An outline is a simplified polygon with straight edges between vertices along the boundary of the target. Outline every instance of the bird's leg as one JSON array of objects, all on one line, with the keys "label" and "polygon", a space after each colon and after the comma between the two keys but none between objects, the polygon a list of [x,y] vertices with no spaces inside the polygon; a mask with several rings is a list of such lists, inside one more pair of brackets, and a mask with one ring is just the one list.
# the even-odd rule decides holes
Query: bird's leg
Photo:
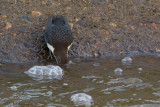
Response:
[{"label": "bird's leg", "polygon": [[47,59],[51,59],[49,58],[53,59],[53,56],[51,50],[49,50],[49,57],[48,55]]}]

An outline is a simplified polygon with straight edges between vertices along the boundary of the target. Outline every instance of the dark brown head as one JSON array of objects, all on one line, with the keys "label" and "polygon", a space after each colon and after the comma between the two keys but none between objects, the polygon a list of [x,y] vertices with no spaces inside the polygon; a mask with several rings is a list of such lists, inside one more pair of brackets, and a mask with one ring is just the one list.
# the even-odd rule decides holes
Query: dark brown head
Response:
[{"label": "dark brown head", "polygon": [[66,64],[68,61],[68,47],[56,47],[54,51],[54,56],[56,60],[57,64]]}]

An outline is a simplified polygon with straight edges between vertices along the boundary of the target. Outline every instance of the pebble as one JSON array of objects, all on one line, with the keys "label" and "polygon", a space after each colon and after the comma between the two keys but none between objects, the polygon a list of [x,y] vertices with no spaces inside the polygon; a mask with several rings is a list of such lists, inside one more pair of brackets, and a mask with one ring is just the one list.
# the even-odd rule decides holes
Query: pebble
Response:
[{"label": "pebble", "polygon": [[110,26],[115,27],[116,27],[118,26],[114,23],[112,22],[111,21]]},{"label": "pebble", "polygon": [[32,44],[25,42],[23,43],[26,48],[33,48],[34,47],[33,44]]},{"label": "pebble", "polygon": [[115,5],[115,7],[119,9],[123,7],[120,5]]},{"label": "pebble", "polygon": [[98,0],[92,0],[93,5],[94,4],[97,4],[98,2]]},{"label": "pebble", "polygon": [[4,28],[9,29],[13,26],[12,25],[10,22],[6,22],[6,27]]},{"label": "pebble", "polygon": [[147,1],[148,2],[143,3],[147,6],[151,6],[151,3]]},{"label": "pebble", "polygon": [[41,16],[43,14],[41,12],[37,11],[32,11],[32,15],[35,16]]},{"label": "pebble", "polygon": [[87,24],[83,21],[81,20],[76,22],[78,23],[78,24],[82,26],[85,26]]},{"label": "pebble", "polygon": [[7,16],[5,15],[3,15],[2,18],[7,18]]},{"label": "pebble", "polygon": [[22,33],[25,33],[26,31],[25,27],[21,27],[19,31]]},{"label": "pebble", "polygon": [[120,68],[116,68],[114,71],[115,74],[118,75],[122,75],[123,70]]},{"label": "pebble", "polygon": [[131,26],[131,29],[134,30],[137,28],[135,26]]},{"label": "pebble", "polygon": [[143,4],[142,3],[142,0],[133,0],[133,2],[139,5]]},{"label": "pebble", "polygon": [[27,21],[32,22],[32,19],[27,16],[22,16],[23,19]]},{"label": "pebble", "polygon": [[83,105],[85,105],[85,107],[91,107],[91,106],[93,102],[93,100],[91,96],[84,93],[78,93],[71,96],[71,101],[73,101],[76,106]]},{"label": "pebble", "polygon": [[69,24],[71,27],[72,30],[73,28],[73,23],[69,23]]}]

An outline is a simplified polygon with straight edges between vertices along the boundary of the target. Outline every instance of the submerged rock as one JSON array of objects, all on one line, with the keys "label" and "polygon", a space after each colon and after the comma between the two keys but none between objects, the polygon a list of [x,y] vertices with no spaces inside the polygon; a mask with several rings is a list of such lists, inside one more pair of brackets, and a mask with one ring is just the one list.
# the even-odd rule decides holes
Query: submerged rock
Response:
[{"label": "submerged rock", "polygon": [[49,78],[50,79],[54,78],[57,79],[61,79],[63,75],[63,71],[59,66],[49,65],[47,66],[34,66],[27,71],[25,73],[32,77],[43,77],[41,78],[45,77],[44,78],[46,77],[48,79]]},{"label": "submerged rock", "polygon": [[91,96],[84,93],[78,93],[71,96],[71,101],[73,101],[75,105],[79,106],[80,105],[85,105],[86,107],[90,107],[92,104],[93,100]]}]

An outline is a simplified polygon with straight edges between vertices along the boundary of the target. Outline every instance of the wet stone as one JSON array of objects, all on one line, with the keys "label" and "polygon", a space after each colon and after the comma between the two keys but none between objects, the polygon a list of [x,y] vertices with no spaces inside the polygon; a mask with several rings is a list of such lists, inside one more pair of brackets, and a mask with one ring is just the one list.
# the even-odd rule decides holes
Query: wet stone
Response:
[{"label": "wet stone", "polygon": [[155,54],[157,52],[154,50],[150,50],[150,53]]},{"label": "wet stone", "polygon": [[23,19],[27,21],[32,22],[32,19],[27,16],[22,16]]}]

